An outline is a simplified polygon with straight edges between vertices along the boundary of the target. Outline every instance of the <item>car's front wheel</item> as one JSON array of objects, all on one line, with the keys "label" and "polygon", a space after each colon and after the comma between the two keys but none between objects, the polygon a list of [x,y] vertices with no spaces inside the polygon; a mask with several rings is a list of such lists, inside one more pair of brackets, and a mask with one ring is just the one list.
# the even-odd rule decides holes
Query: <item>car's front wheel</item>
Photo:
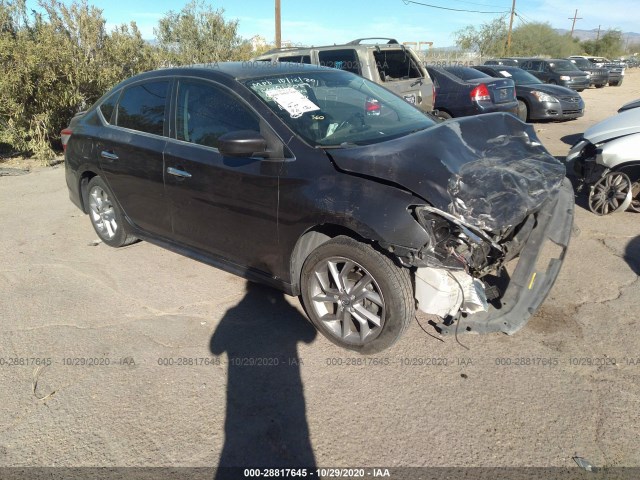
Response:
[{"label": "car's front wheel", "polygon": [[304,264],[301,275],[302,300],[310,320],[323,335],[339,346],[366,354],[378,352],[387,348],[397,341],[407,328],[415,314],[415,302],[409,270],[396,265],[391,259],[368,245],[345,236],[339,236],[320,246],[309,255]]},{"label": "car's front wheel", "polygon": [[97,176],[89,180],[87,198],[89,210],[89,214],[93,228],[104,243],[113,247],[120,247],[133,243],[137,238],[130,234],[123,215],[118,206],[111,191],[101,177]]}]

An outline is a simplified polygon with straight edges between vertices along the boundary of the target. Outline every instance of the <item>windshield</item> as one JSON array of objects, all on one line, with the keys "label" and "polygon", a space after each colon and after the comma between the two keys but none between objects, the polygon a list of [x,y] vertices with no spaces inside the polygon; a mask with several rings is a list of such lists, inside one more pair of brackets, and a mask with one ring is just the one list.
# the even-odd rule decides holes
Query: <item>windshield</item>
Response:
[{"label": "windshield", "polygon": [[571,61],[567,60],[559,60],[550,64],[553,71],[558,72],[567,72],[580,71],[580,69],[574,65]]},{"label": "windshield", "polygon": [[574,58],[576,59],[572,59],[572,63],[575,63],[578,67],[583,68],[590,69],[595,68],[595,64],[594,66],[589,60],[582,58]]},{"label": "windshield", "polygon": [[533,75],[519,68],[513,68],[505,69],[507,68],[500,69],[499,67],[495,69],[502,77],[510,78],[514,81],[516,85],[524,85],[539,84],[544,83]]},{"label": "windshield", "polygon": [[435,124],[435,120],[382,87],[367,80],[347,72],[325,71],[311,71],[303,73],[275,75],[246,81],[245,84],[277,115],[296,133],[311,145],[328,147],[333,146],[363,145],[375,143],[406,135],[415,131],[425,129]]}]

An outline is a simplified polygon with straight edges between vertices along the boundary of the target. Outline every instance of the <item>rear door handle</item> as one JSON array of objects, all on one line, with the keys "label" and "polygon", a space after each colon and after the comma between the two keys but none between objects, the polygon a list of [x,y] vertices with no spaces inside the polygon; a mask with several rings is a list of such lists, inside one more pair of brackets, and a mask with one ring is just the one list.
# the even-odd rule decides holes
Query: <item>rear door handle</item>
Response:
[{"label": "rear door handle", "polygon": [[168,167],[167,169],[167,173],[178,177],[185,178],[191,178],[192,176],[191,174],[183,170],[177,169],[172,167]]},{"label": "rear door handle", "polygon": [[109,151],[104,150],[102,151],[101,152],[101,157],[110,160],[118,160],[119,157],[114,153]]}]

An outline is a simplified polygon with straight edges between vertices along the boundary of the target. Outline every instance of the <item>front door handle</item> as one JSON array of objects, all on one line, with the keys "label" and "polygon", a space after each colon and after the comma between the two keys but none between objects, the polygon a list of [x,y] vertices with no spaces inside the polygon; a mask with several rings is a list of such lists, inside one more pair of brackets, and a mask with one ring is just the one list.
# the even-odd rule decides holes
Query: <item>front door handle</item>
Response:
[{"label": "front door handle", "polygon": [[101,153],[101,157],[106,159],[109,160],[118,160],[119,157],[114,153],[109,151],[103,150]]},{"label": "front door handle", "polygon": [[191,178],[192,176],[190,173],[186,172],[186,171],[171,167],[167,167],[167,173],[178,177],[185,178]]}]

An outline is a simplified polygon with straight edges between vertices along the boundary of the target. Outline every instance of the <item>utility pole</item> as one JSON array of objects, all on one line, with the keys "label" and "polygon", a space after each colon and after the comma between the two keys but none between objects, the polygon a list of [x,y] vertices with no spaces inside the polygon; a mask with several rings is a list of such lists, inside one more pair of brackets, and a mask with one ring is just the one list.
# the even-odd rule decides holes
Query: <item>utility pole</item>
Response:
[{"label": "utility pole", "polygon": [[599,40],[600,33],[601,27],[601,25],[599,25],[597,33],[596,44]]},{"label": "utility pole", "polygon": [[275,38],[276,48],[281,48],[281,9],[280,0],[275,0]]},{"label": "utility pole", "polygon": [[512,29],[515,12],[515,8],[516,0],[513,0],[511,12],[510,16],[510,20],[508,32],[506,51],[506,55],[508,56],[510,52],[511,41]]},{"label": "utility pole", "polygon": [[573,20],[572,25],[571,32],[570,36],[572,37],[573,36],[576,20],[582,19],[582,17],[577,17],[577,13],[578,11],[576,8],[575,12],[574,17],[570,17],[567,19]]}]

